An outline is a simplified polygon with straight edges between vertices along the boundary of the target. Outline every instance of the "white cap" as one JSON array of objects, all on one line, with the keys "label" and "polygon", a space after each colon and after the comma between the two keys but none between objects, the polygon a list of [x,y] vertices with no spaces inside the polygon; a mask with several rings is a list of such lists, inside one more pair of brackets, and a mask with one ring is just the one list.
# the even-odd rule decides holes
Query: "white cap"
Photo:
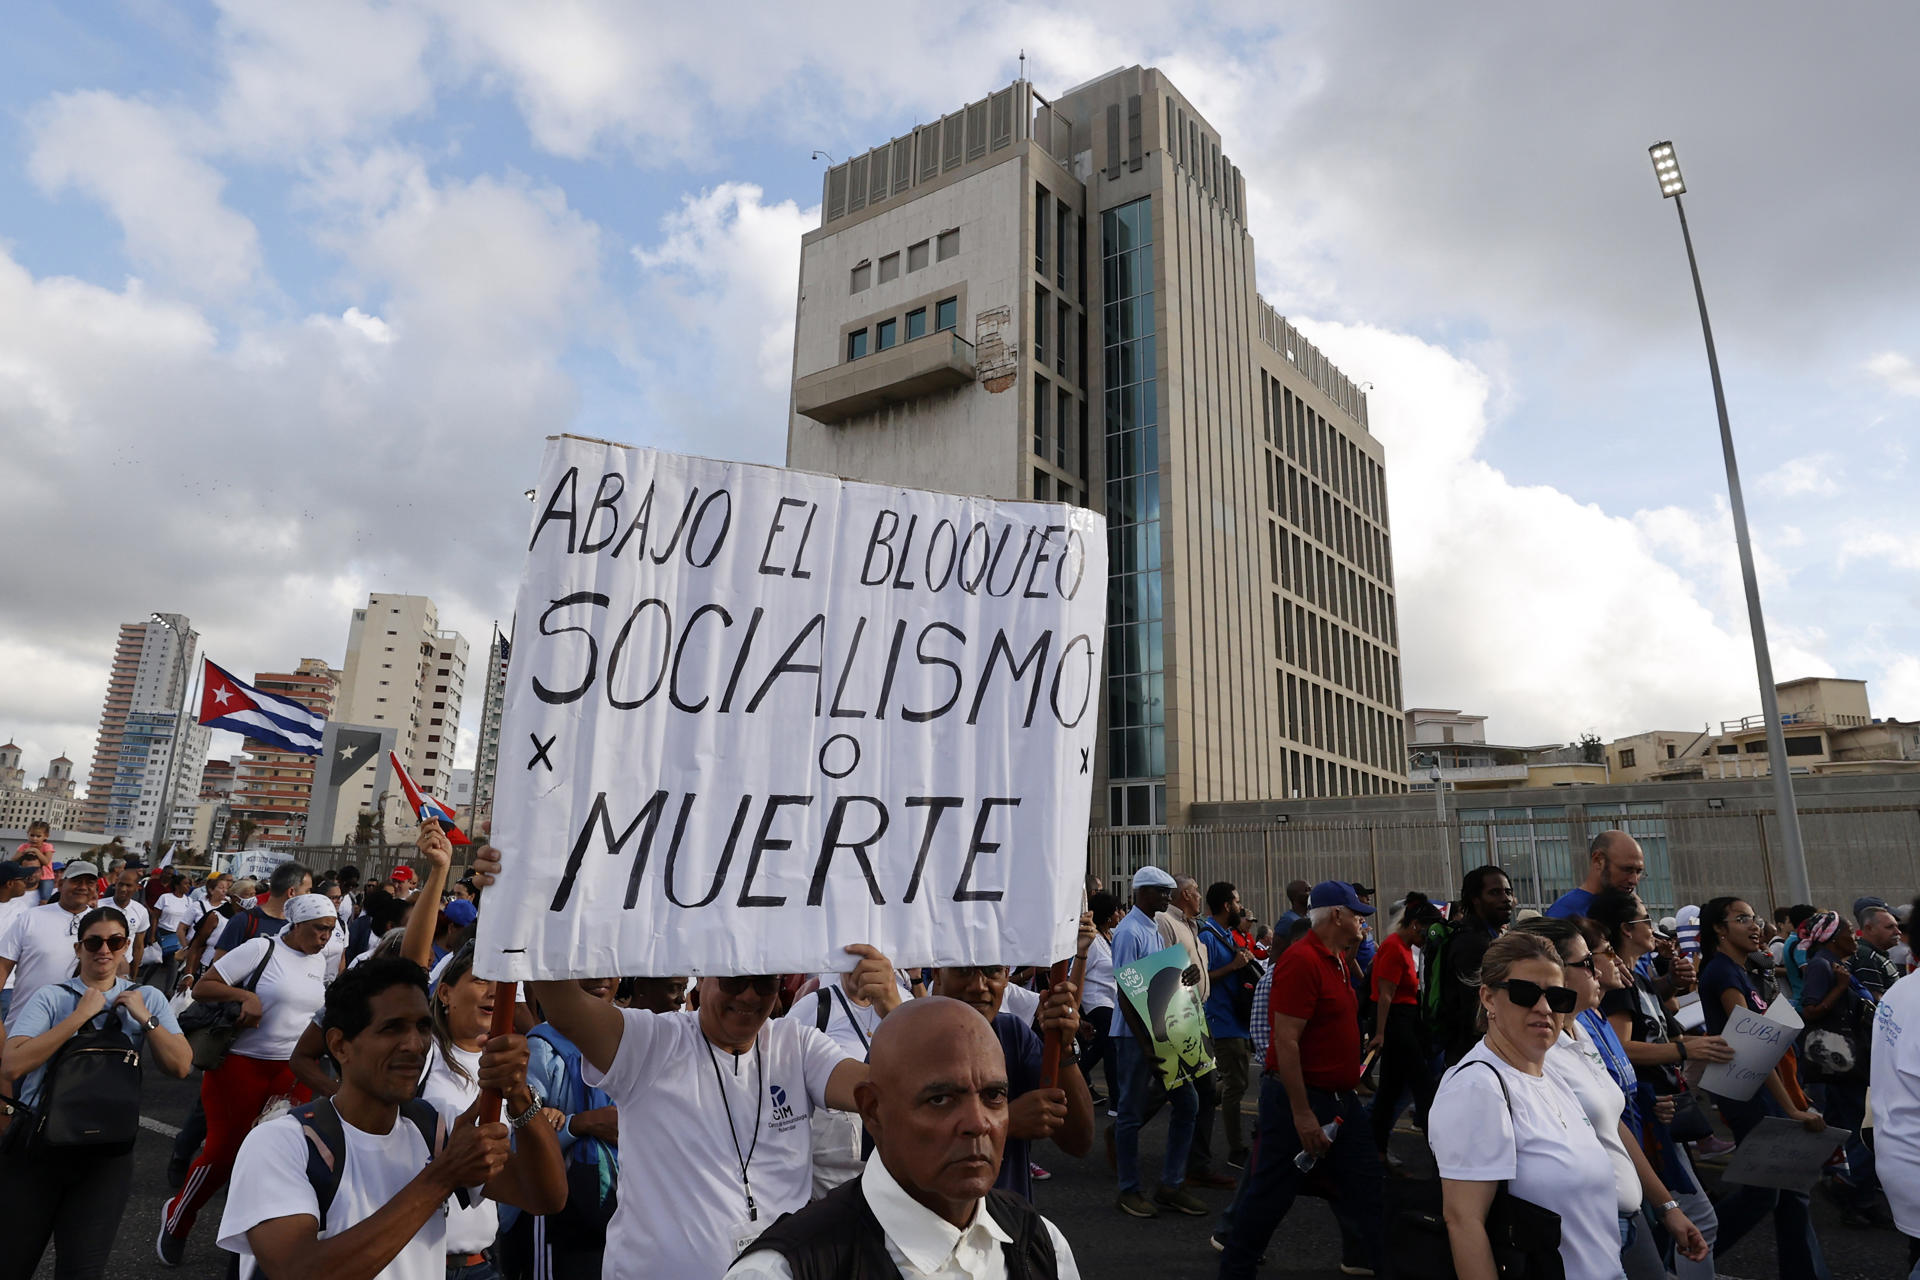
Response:
[{"label": "white cap", "polygon": [[324,894],[310,893],[294,897],[288,901],[285,908],[286,920],[290,926],[321,918],[337,919],[337,910],[331,900]]},{"label": "white cap", "polygon": [[1700,919],[1701,910],[1698,905],[1688,904],[1679,908],[1674,918],[1677,926],[1698,926]]},{"label": "white cap", "polygon": [[1138,868],[1132,879],[1132,887],[1136,890],[1153,887],[1171,889],[1177,887],[1174,878],[1165,870],[1150,865]]}]

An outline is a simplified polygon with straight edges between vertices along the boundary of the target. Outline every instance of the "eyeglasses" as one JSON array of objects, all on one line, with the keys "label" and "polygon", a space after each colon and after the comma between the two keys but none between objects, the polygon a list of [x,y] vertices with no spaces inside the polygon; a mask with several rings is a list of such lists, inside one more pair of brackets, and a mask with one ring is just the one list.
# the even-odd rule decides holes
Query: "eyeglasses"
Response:
[{"label": "eyeglasses", "polygon": [[747,977],[723,977],[716,979],[721,990],[729,995],[736,996],[744,993],[750,988],[757,994],[763,996],[771,996],[778,990],[780,979],[778,975],[762,975]]},{"label": "eyeglasses", "polygon": [[1759,918],[1751,914],[1741,914],[1730,917],[1731,923],[1739,925],[1751,925],[1759,923]]},{"label": "eyeglasses", "polygon": [[89,935],[81,940],[81,945],[90,952],[97,952],[104,948],[111,952],[118,953],[126,947],[129,939],[126,934],[115,934],[111,935]]},{"label": "eyeglasses", "polygon": [[1591,976],[1597,976],[1596,956],[1592,954],[1581,960],[1564,962],[1566,968],[1578,968],[1583,970]]},{"label": "eyeglasses", "polygon": [[1530,981],[1518,979],[1510,979],[1502,982],[1487,984],[1495,989],[1504,990],[1510,1002],[1517,1007],[1525,1009],[1535,1008],[1544,995],[1551,1011],[1557,1014],[1573,1013],[1578,1001],[1577,993],[1573,989],[1562,986],[1543,987]]},{"label": "eyeglasses", "polygon": [[1623,923],[1627,926],[1631,926],[1645,924],[1651,924],[1652,918],[1647,915],[1631,918]]}]

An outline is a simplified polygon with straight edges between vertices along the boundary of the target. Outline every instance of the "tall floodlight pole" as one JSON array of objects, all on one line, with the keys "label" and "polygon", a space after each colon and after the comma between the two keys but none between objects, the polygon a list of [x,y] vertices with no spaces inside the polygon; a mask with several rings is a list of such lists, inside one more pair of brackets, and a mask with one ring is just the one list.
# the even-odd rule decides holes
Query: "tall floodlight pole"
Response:
[{"label": "tall floodlight pole", "polygon": [[1805,903],[1813,900],[1791,779],[1735,451],[1711,327],[1682,198],[1686,189],[1671,141],[1661,141],[1648,149],[1663,197],[1673,200],[1678,214],[1700,316],[1721,437],[1732,516],[1742,572],[1767,739],[1770,765],[1791,903]]}]

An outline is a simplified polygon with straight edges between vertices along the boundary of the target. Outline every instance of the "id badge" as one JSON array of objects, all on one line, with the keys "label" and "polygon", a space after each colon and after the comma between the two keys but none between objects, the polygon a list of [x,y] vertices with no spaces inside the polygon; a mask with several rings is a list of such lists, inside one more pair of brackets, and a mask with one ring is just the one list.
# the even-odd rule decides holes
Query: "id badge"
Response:
[{"label": "id badge", "polygon": [[729,1235],[733,1242],[733,1256],[737,1258],[751,1246],[768,1224],[765,1222],[749,1218],[739,1220],[729,1228]]}]

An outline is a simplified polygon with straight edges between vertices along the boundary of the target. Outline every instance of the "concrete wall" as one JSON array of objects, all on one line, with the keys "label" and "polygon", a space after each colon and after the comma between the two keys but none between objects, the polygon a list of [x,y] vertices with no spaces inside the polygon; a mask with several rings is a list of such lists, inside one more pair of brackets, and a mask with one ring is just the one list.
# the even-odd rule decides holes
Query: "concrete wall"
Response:
[{"label": "concrete wall", "polygon": [[[1011,342],[1025,346],[1018,324],[1028,272],[1023,267],[1023,143],[1000,163],[837,230],[812,232],[803,238],[794,366],[795,379],[842,363],[846,328],[866,319],[901,314],[910,300],[960,295],[959,335],[972,342],[1004,320]],[[790,413],[787,466],[880,483],[999,497],[1019,496],[1023,391],[1017,379],[993,392],[980,382],[830,426]],[[908,245],[958,228],[961,246],[957,256],[911,273],[904,268]],[[850,273],[857,263],[900,252],[903,267],[898,279],[849,294]]]}]

